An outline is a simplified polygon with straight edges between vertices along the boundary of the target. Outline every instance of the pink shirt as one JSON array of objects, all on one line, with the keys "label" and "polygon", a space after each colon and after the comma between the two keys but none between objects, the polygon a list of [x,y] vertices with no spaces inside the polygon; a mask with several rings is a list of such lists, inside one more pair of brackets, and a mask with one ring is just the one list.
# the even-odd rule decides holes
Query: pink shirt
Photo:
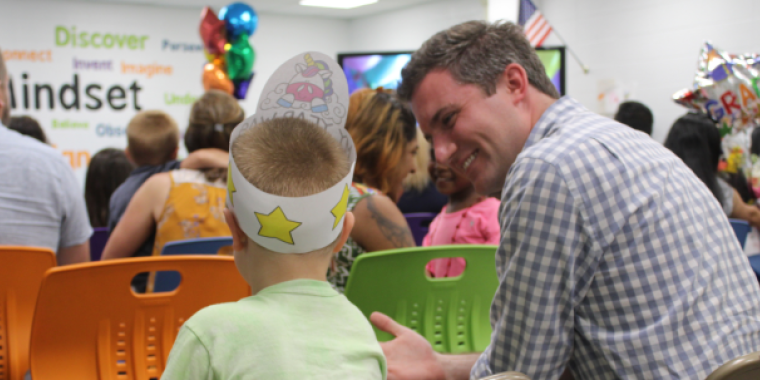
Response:
[{"label": "pink shirt", "polygon": [[[478,244],[499,245],[500,233],[498,215],[500,200],[490,197],[466,209],[451,213],[446,213],[448,205],[444,207],[439,215],[432,221],[428,233],[423,240],[422,246],[428,246],[458,244]],[[466,264],[463,258],[443,258],[430,261],[426,267],[429,273],[434,277],[456,277],[463,272]]]}]

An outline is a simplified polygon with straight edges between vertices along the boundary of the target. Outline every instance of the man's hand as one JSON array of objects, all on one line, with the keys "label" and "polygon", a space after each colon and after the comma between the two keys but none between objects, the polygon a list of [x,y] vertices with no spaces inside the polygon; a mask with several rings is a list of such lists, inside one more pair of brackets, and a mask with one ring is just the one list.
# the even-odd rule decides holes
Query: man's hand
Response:
[{"label": "man's hand", "polygon": [[441,365],[441,355],[436,353],[426,339],[412,330],[397,323],[389,317],[379,312],[374,312],[370,317],[370,321],[381,330],[391,334],[396,337],[392,341],[380,343],[387,360],[388,380],[445,380],[446,376]]}]

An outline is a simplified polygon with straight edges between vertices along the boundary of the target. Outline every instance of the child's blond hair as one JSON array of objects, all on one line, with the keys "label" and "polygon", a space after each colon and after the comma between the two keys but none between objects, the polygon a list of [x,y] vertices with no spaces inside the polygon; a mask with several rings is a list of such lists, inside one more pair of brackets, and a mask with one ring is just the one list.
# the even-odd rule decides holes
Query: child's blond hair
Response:
[{"label": "child's blond hair", "polygon": [[[303,197],[321,192],[335,185],[348,174],[351,164],[346,153],[337,140],[322,128],[309,121],[293,118],[276,118],[262,123],[241,133],[233,142],[231,154],[242,176],[260,190],[270,194],[287,197]],[[331,251],[335,242],[318,251]]]},{"label": "child's blond hair", "polygon": [[164,112],[159,110],[150,110],[140,112],[131,119],[126,129],[128,144],[128,150],[132,159],[138,166],[147,165],[157,165],[165,163],[171,160],[179,144],[179,128],[173,118]]}]

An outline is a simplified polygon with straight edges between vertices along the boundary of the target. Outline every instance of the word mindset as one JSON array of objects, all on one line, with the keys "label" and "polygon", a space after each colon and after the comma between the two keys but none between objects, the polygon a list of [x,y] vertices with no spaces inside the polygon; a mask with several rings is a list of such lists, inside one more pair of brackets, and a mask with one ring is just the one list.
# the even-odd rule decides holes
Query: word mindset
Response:
[{"label": "word mindset", "polygon": [[[34,100],[34,109],[39,110],[47,103],[47,109],[51,110],[55,109],[56,95],[61,107],[66,110],[84,108],[94,111],[101,109],[105,104],[114,110],[122,110],[128,107],[129,101],[126,94],[131,91],[132,108],[137,111],[142,109],[138,102],[138,93],[142,90],[137,81],[133,81],[131,85],[125,88],[118,84],[113,85],[107,88],[97,83],[80,85],[78,74],[74,74],[71,83],[65,83],[56,91],[54,85],[45,83],[27,84],[28,74],[24,72],[21,76],[23,81],[20,85],[20,92],[16,87],[12,78],[9,82],[11,109],[21,108],[17,103],[17,94],[20,98],[19,103],[23,102],[23,109],[27,110],[31,108],[30,98],[33,93]],[[81,100],[86,96],[85,105]]]},{"label": "word mindset", "polygon": [[81,32],[77,33],[75,25],[71,29],[61,26],[56,26],[55,31],[55,40],[56,46],[66,46],[84,48],[92,47],[97,49],[101,48],[110,49],[117,48],[122,49],[126,48],[132,50],[144,50],[145,46],[145,42],[149,37],[145,35],[137,36],[139,35],[118,34],[94,32]]}]

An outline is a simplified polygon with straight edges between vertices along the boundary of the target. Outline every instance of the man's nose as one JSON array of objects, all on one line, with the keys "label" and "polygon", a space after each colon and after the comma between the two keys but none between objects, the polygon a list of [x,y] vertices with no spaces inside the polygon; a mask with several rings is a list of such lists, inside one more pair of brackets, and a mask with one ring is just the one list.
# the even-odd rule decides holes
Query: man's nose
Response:
[{"label": "man's nose", "polygon": [[436,161],[443,164],[449,165],[451,160],[452,156],[456,150],[456,145],[448,137],[444,136],[435,136],[433,140]]}]

